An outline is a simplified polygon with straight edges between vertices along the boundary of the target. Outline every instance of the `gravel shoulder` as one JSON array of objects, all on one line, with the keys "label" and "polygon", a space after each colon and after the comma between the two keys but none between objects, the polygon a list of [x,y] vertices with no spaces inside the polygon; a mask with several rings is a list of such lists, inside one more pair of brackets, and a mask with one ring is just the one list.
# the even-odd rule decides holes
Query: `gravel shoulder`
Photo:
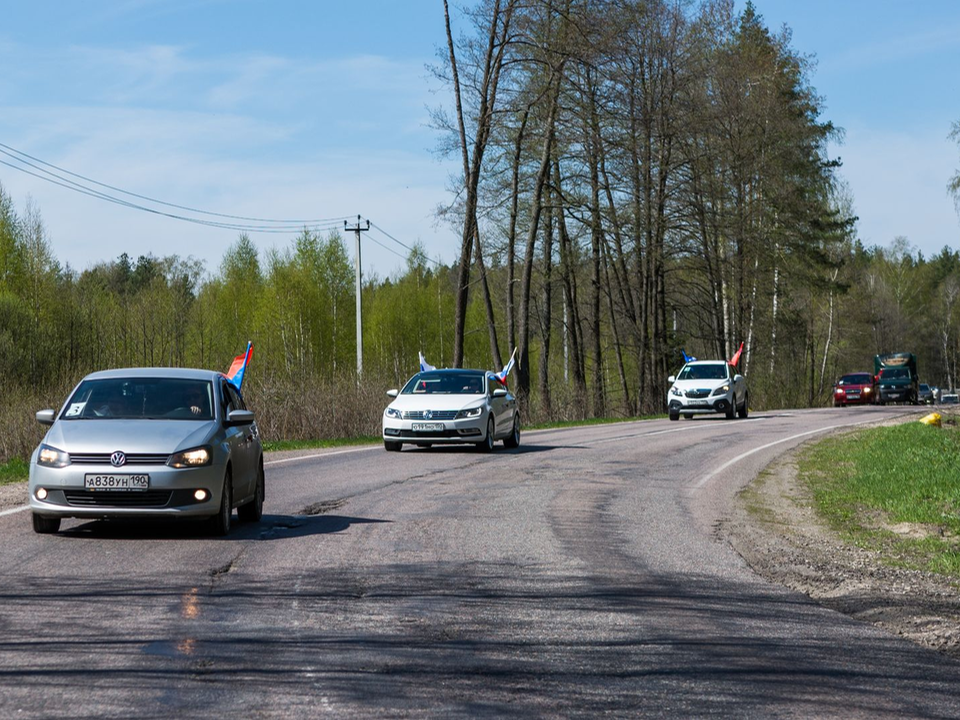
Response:
[{"label": "gravel shoulder", "polygon": [[719,532],[760,576],[803,593],[823,605],[956,658],[960,658],[960,583],[936,574],[892,567],[883,564],[877,553],[845,543],[816,515],[809,491],[798,481],[795,453],[777,459],[739,494],[729,517],[719,525]]}]

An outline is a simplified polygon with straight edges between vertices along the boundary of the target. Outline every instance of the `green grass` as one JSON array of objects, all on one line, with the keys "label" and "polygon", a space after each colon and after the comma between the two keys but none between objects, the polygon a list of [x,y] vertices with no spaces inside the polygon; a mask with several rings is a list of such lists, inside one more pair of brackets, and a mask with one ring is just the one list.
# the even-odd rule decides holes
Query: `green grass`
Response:
[{"label": "green grass", "polygon": [[4,463],[0,464],[0,485],[26,481],[29,473],[29,463],[19,458],[14,458]]},{"label": "green grass", "polygon": [[903,567],[927,570],[960,577],[960,429],[952,427],[936,428],[913,422],[896,426],[869,429],[823,441],[801,452],[798,465],[801,479],[811,488],[819,511],[844,537],[861,546],[879,551],[888,563]]},{"label": "green grass", "polygon": [[328,448],[355,445],[379,444],[383,439],[379,436],[362,436],[353,438],[302,440],[289,440],[267,441],[262,444],[265,451],[279,451],[309,449]]},{"label": "green grass", "polygon": [[579,420],[563,421],[550,422],[523,426],[523,430],[556,429],[561,428],[583,426],[608,424],[637,421],[641,420],[660,419],[668,417],[664,414],[647,416],[623,418],[622,417],[608,418],[595,418]]}]

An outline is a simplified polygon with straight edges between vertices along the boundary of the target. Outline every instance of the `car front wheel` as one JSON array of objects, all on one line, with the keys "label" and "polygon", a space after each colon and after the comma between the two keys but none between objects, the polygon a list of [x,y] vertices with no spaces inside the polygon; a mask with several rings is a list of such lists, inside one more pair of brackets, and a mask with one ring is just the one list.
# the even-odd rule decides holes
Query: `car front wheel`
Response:
[{"label": "car front wheel", "polygon": [[393,452],[399,452],[402,448],[402,442],[390,441],[384,440],[384,447],[386,451]]},{"label": "car front wheel", "polygon": [[263,504],[264,500],[265,481],[262,463],[259,468],[254,496],[249,502],[243,505],[238,508],[238,516],[240,520],[248,522],[258,522],[262,517]]},{"label": "car front wheel", "polygon": [[58,532],[61,522],[60,517],[46,517],[33,513],[33,527],[35,532],[39,534],[52,534]]},{"label": "car front wheel", "polygon": [[484,452],[491,452],[494,448],[494,423],[492,417],[488,421],[485,439],[481,442],[477,444],[478,449]]},{"label": "car front wheel", "polygon": [[225,536],[230,533],[232,517],[232,479],[230,471],[228,470],[224,479],[223,489],[221,495],[221,502],[219,511],[211,520],[213,534],[217,536]]},{"label": "car front wheel", "polygon": [[738,414],[739,418],[744,419],[748,417],[748,395],[745,394],[744,399],[742,406],[738,410]]}]

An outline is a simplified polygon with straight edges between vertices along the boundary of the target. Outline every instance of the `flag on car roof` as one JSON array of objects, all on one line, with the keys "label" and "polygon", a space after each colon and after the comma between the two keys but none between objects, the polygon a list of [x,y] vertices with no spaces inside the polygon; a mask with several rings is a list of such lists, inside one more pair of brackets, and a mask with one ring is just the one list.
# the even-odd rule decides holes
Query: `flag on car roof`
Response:
[{"label": "flag on car roof", "polygon": [[226,379],[240,391],[245,371],[249,362],[252,357],[252,342],[248,341],[247,349],[243,354],[236,356],[226,374]]},{"label": "flag on car roof", "polygon": [[508,362],[500,372],[492,374],[501,383],[505,385],[507,376],[510,372],[515,364],[516,348],[515,348]]},{"label": "flag on car roof", "polygon": [[683,348],[681,348],[681,352],[685,363],[692,362],[696,362],[697,358],[692,356],[688,356]]},{"label": "flag on car roof", "polygon": [[425,359],[421,350],[419,353],[420,372],[436,370],[435,366],[429,364]]},{"label": "flag on car roof", "polygon": [[738,349],[729,361],[729,364],[735,366],[738,364],[743,348],[743,342],[741,342]]}]

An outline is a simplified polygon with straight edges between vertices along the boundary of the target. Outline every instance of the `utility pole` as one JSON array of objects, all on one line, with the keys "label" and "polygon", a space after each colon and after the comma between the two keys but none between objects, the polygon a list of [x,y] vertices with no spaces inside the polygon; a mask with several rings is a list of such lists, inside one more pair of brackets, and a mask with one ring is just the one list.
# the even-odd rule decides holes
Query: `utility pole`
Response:
[{"label": "utility pole", "polygon": [[366,220],[366,227],[360,227],[360,214],[357,215],[357,224],[353,227],[348,227],[346,219],[344,223],[344,232],[351,231],[355,233],[355,274],[356,296],[356,341],[357,363],[357,378],[359,383],[362,373],[363,364],[362,355],[362,309],[361,294],[362,289],[361,280],[361,248],[360,243],[361,232],[370,230],[370,221]]}]

